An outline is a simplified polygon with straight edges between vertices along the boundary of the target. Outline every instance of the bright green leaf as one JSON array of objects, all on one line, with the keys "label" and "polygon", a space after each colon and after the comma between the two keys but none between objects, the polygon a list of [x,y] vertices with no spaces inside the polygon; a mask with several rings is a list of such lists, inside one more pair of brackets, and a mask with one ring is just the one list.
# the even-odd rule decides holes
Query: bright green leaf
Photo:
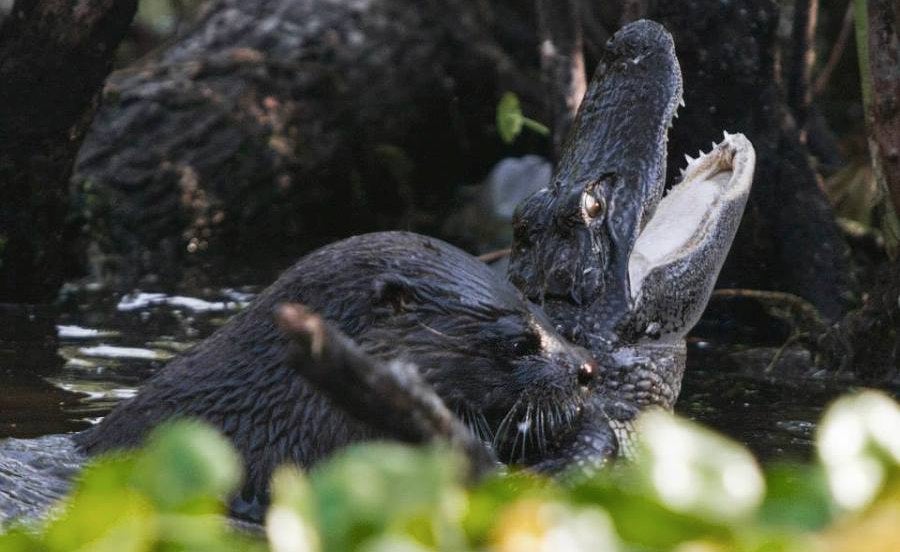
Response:
[{"label": "bright green leaf", "polygon": [[453,539],[462,515],[465,502],[460,485],[461,463],[458,457],[441,448],[415,448],[386,443],[348,448],[311,474],[312,486],[317,497],[324,548],[328,550],[349,550],[386,531],[401,531],[410,520],[422,517],[432,520],[429,538],[435,541],[445,537]]},{"label": "bright green leaf", "polygon": [[155,502],[162,511],[174,511],[186,508],[195,508],[198,513],[221,512],[222,501],[234,491],[241,478],[240,461],[231,444],[213,429],[199,422],[182,421],[162,426],[153,432],[146,447],[136,460],[133,484]]},{"label": "bright green leaf", "polygon": [[503,142],[508,144],[513,142],[521,132],[523,125],[523,116],[518,98],[513,92],[506,92],[501,98],[497,108],[496,117],[496,123],[498,132]]},{"label": "bright green leaf", "polygon": [[766,474],[766,483],[767,493],[758,513],[758,518],[767,525],[809,530],[819,530],[830,522],[834,513],[829,497],[827,481],[822,470],[806,466],[780,465],[769,469]]}]

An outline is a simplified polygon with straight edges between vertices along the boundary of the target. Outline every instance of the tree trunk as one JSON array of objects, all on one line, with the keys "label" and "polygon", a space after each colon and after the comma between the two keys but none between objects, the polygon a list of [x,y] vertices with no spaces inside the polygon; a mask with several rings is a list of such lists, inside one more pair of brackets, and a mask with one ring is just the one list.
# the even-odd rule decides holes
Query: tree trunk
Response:
[{"label": "tree trunk", "polygon": [[757,151],[756,176],[743,221],[719,280],[719,287],[764,289],[786,291],[810,300],[829,321],[839,318],[848,308],[854,286],[850,274],[849,251],[837,226],[830,206],[821,190],[794,118],[776,78],[776,27],[779,19],[778,4],[770,0],[741,0],[725,3],[714,0],[684,2],[659,2],[648,16],[663,23],[673,35],[683,74],[685,105],[670,132],[668,179],[676,182],[685,153],[695,157],[698,149],[708,149],[711,141],[721,139],[722,130],[746,133]]},{"label": "tree trunk", "polygon": [[552,122],[552,128],[554,159],[558,159],[564,147],[570,128],[587,88],[587,78],[584,59],[580,5],[577,0],[537,0],[536,5],[539,33],[541,62],[543,81]]},{"label": "tree trunk", "polygon": [[115,49],[124,36],[136,10],[137,0],[85,0],[78,2],[59,0],[18,0],[0,26],[0,197],[0,303],[45,303],[53,300],[66,274],[66,259],[70,253],[71,233],[65,230],[69,215],[68,186],[73,162],[94,109],[99,90],[111,67]]},{"label": "tree trunk", "polygon": [[[884,203],[896,213],[900,213],[900,35],[897,30],[900,19],[900,5],[889,0],[856,1],[857,42],[870,155],[876,178],[884,194]],[[869,381],[882,382],[900,376],[900,258],[894,258],[881,267],[877,281],[868,293],[862,307],[848,314],[820,340],[821,357],[820,364],[838,371],[853,373]]]},{"label": "tree trunk", "polygon": [[[279,269],[310,248],[344,236],[378,229],[405,228],[435,233],[458,184],[476,182],[505,151],[493,127],[496,103],[505,90],[517,91],[532,116],[542,99],[538,78],[536,38],[532,27],[502,3],[493,11],[481,2],[380,0],[337,2],[326,0],[220,0],[210,5],[200,20],[173,44],[133,68],[115,73],[106,89],[103,105],[79,156],[76,182],[94,187],[101,208],[96,219],[108,226],[95,235],[106,250],[119,255],[128,283],[149,272],[178,279],[184,266],[200,267],[206,273],[242,279],[246,268]],[[547,149],[547,140],[529,136],[515,146],[521,150]],[[528,61],[506,55],[502,40],[527,53]]]}]

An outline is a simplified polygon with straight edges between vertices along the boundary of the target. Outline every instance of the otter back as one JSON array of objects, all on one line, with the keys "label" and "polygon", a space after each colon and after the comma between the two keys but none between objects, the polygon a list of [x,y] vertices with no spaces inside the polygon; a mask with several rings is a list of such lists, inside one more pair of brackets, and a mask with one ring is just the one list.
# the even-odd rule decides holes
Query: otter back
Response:
[{"label": "otter back", "polygon": [[300,260],[244,310],[202,343],[172,362],[147,382],[136,397],[118,406],[99,425],[75,437],[89,454],[138,445],[152,428],[171,417],[198,416],[226,434],[242,455],[248,472],[242,498],[253,505],[266,502],[268,481],[275,467],[288,461],[307,467],[347,443],[377,437],[374,431],[330,404],[285,363],[289,343],[273,323],[273,310],[283,302],[301,302],[328,319],[358,343],[364,351],[380,359],[404,358],[415,363],[445,401],[490,437],[524,395],[571,402],[578,392],[577,370],[588,358],[583,350],[566,346],[555,336],[546,319],[485,265],[460,250],[438,240],[403,232],[385,232],[354,237],[317,250]]}]

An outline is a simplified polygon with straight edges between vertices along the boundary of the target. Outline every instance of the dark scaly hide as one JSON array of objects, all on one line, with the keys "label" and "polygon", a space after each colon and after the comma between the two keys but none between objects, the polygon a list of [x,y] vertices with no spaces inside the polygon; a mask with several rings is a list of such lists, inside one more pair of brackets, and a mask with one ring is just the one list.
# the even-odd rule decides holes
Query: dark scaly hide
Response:
[{"label": "dark scaly hide", "polygon": [[[615,435],[615,450],[628,453],[632,419],[642,409],[652,407],[672,408],[678,395],[685,364],[684,337],[704,309],[743,212],[753,172],[753,147],[742,135],[727,135],[721,144],[689,164],[674,200],[664,199],[668,132],[682,98],[681,74],[672,37],[660,24],[640,20],[622,28],[608,43],[584,99],[559,164],[549,186],[522,202],[514,215],[514,237],[508,277],[531,300],[541,305],[564,337],[589,349],[598,363],[600,381],[587,409],[598,414],[596,428]],[[653,258],[643,273],[635,260]],[[668,227],[679,236],[669,240]]]}]

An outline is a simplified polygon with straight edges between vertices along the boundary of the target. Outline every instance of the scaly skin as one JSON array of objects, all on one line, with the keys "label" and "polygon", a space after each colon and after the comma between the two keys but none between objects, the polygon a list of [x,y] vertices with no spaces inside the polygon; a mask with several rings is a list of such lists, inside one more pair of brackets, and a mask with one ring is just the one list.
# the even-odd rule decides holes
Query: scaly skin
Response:
[{"label": "scaly skin", "polygon": [[660,24],[640,20],[623,28],[613,37],[591,83],[550,186],[525,199],[514,216],[514,237],[508,278],[547,313],[562,335],[590,350],[600,365],[600,381],[588,408],[593,408],[597,428],[610,427],[619,441],[613,448],[625,453],[632,419],[645,407],[672,408],[679,392],[686,359],[684,337],[703,312],[740,221],[752,179],[755,160],[752,145],[741,135],[729,135],[709,153],[689,162],[681,183],[663,199],[667,133],[681,99],[681,77],[672,39]]}]

